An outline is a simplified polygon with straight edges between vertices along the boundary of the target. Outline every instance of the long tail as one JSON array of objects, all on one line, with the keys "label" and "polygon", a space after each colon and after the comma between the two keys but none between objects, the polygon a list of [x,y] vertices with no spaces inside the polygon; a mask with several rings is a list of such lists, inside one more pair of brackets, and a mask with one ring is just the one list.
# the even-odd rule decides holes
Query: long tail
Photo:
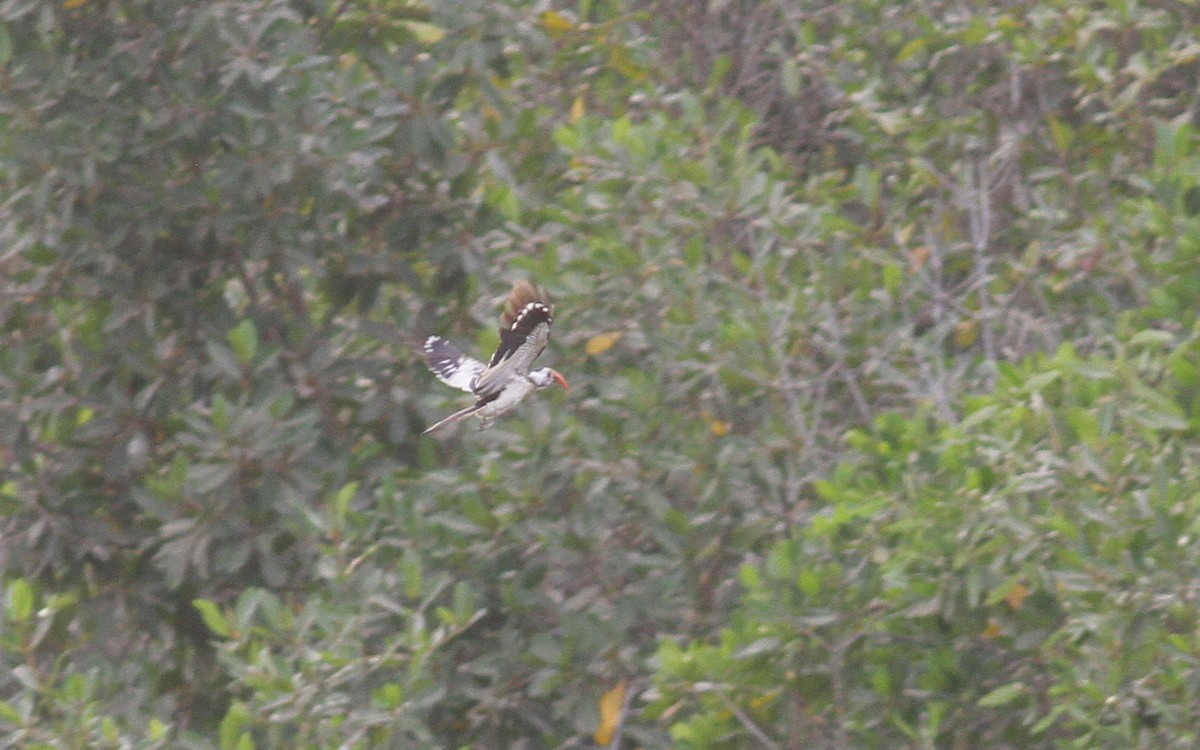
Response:
[{"label": "long tail", "polygon": [[422,434],[428,434],[444,426],[455,423],[473,414],[487,404],[474,404],[450,415],[424,430]]}]

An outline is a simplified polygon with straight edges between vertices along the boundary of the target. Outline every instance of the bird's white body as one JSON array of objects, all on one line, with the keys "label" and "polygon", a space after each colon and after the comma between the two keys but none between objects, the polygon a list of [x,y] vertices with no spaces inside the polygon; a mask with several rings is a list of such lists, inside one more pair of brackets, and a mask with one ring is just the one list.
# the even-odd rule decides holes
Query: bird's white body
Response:
[{"label": "bird's white body", "polygon": [[481,421],[480,429],[485,429],[491,425],[497,417],[511,410],[536,388],[535,384],[526,377],[512,379],[495,400],[489,402],[475,413]]},{"label": "bird's white body", "polygon": [[529,378],[519,378],[511,380],[495,399],[480,406],[472,405],[443,419],[425,430],[426,434],[448,424],[451,424],[469,416],[475,416],[480,420],[479,429],[483,430],[489,428],[499,416],[511,410],[518,404],[530,393],[538,388]]},{"label": "bird's white body", "polygon": [[425,434],[474,414],[481,420],[480,430],[490,427],[496,418],[515,407],[532,391],[544,388],[555,382],[567,389],[567,382],[560,374],[549,368],[529,369],[532,363],[545,347],[548,342],[552,311],[535,286],[527,282],[519,282],[510,293],[501,320],[500,345],[487,365],[464,354],[440,336],[429,336],[424,343],[423,350],[429,368],[443,383],[477,396],[476,402],[429,427]]}]

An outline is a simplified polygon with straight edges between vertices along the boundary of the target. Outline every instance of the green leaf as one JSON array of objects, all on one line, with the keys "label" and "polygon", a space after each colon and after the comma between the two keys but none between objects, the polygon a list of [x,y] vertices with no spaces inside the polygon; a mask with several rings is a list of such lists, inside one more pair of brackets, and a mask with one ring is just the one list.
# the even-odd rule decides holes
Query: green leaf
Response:
[{"label": "green leaf", "polygon": [[423,566],[421,558],[415,550],[407,549],[402,556],[400,566],[404,584],[405,595],[410,599],[414,600],[419,598],[422,590],[423,582]]},{"label": "green leaf", "polygon": [[823,479],[818,479],[812,484],[817,495],[823,499],[830,502],[837,502],[844,496],[841,487],[832,481]]},{"label": "green leaf", "polygon": [[253,322],[248,318],[243,320],[228,333],[228,340],[239,362],[245,365],[252,363],[255,358],[259,343],[257,330]]},{"label": "green leaf", "polygon": [[613,122],[612,127],[612,138],[615,143],[626,148],[630,148],[634,145],[632,121],[626,116],[622,116]]},{"label": "green leaf", "polygon": [[719,55],[713,62],[706,86],[707,90],[715,90],[723,81],[732,67],[732,61],[729,55]]},{"label": "green leaf", "polygon": [[1014,701],[1026,694],[1027,689],[1024,683],[1017,681],[1005,685],[995,689],[985,695],[979,699],[978,704],[982,707],[993,708],[1005,705]]},{"label": "green leaf", "polygon": [[350,504],[358,490],[359,486],[359,482],[355,481],[346,484],[339,490],[334,500],[334,507],[336,515],[338,519],[344,519],[349,509]]},{"label": "green leaf", "polygon": [[1149,329],[1140,331],[1131,337],[1129,342],[1131,346],[1166,347],[1172,346],[1174,342],[1174,337],[1170,332],[1160,330]]},{"label": "green leaf", "polygon": [[1038,393],[1062,377],[1062,373],[1056,370],[1050,370],[1037,373],[1029,377],[1025,382],[1023,388],[1024,392],[1031,394]]},{"label": "green leaf", "polygon": [[225,432],[228,428],[228,403],[222,394],[218,393],[213,396],[211,411],[211,418],[214,428],[219,432]]},{"label": "green leaf", "polygon": [[990,33],[989,21],[987,17],[977,15],[973,15],[960,33],[960,37],[965,45],[976,45],[980,44],[986,40]]},{"label": "green leaf", "polygon": [[223,638],[230,637],[232,630],[226,618],[218,605],[214,601],[203,599],[193,599],[193,605],[200,613],[207,627],[214,633]]},{"label": "green leaf", "polygon": [[374,689],[371,694],[373,702],[382,709],[390,711],[398,708],[403,704],[404,698],[404,691],[401,685],[393,682],[387,683]]},{"label": "green leaf", "polygon": [[1073,706],[1066,704],[1062,704],[1052,707],[1044,717],[1031,727],[1030,732],[1035,736],[1040,735],[1053,726],[1060,716],[1070,710]]},{"label": "green leaf", "polygon": [[25,579],[18,578],[9,583],[6,598],[6,609],[8,617],[11,621],[20,623],[28,620],[32,614],[34,599],[32,587]]},{"label": "green leaf", "polygon": [[579,128],[564,125],[557,128],[553,131],[553,141],[565,151],[575,151],[580,149],[583,144],[581,133]]},{"label": "green leaf", "polygon": [[1059,118],[1055,116],[1051,115],[1048,120],[1051,136],[1060,154],[1066,155],[1070,148],[1074,134],[1070,127]]},{"label": "green leaf", "polygon": [[455,585],[452,592],[452,611],[457,623],[464,623],[468,621],[476,608],[476,597],[469,584],[464,581],[458,581]]},{"label": "green leaf", "polygon": [[220,723],[218,732],[219,748],[223,750],[240,750],[242,738],[249,736],[244,733],[244,729],[249,721],[250,717],[249,711],[243,702],[234,702],[229,708]]},{"label": "green leaf", "polygon": [[146,731],[147,737],[153,741],[158,742],[166,738],[168,726],[158,718],[151,718],[147,723],[147,727]]},{"label": "green leaf", "polygon": [[111,744],[116,744],[120,736],[120,731],[115,720],[110,716],[105,716],[101,721],[101,731],[106,741]]},{"label": "green leaf", "polygon": [[426,22],[413,20],[406,20],[402,23],[413,35],[419,43],[429,45],[439,42],[446,37],[446,33],[442,28]]},{"label": "green leaf", "polygon": [[927,45],[927,37],[915,37],[905,44],[897,53],[894,61],[898,63],[904,62],[925,49]]},{"label": "green leaf", "polygon": [[822,587],[822,579],[820,574],[815,570],[811,568],[803,568],[797,575],[796,583],[800,591],[810,598],[814,598],[819,595]]},{"label": "green leaf", "polygon": [[731,655],[733,659],[740,660],[751,658],[766,653],[779,653],[782,642],[780,638],[773,636],[760,638],[736,649]]},{"label": "green leaf", "polygon": [[1173,430],[1184,430],[1189,425],[1180,406],[1161,392],[1144,386],[1138,385],[1133,388],[1137,403],[1132,411],[1135,419],[1144,426],[1152,429]]},{"label": "green leaf", "polygon": [[21,715],[18,710],[6,701],[0,701],[0,721],[6,721],[11,724],[18,725],[21,723]]},{"label": "green leaf", "polygon": [[0,24],[0,67],[6,66],[12,57],[13,47],[12,38],[6,24]]},{"label": "green leaf", "polygon": [[761,588],[762,584],[761,572],[757,566],[750,564],[744,564],[739,569],[739,577],[744,588],[751,591]]}]

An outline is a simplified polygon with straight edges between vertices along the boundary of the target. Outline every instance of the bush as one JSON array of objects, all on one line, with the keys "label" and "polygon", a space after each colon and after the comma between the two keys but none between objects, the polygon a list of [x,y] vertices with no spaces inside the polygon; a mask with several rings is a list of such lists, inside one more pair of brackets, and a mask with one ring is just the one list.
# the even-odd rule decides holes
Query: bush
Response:
[{"label": "bush", "polygon": [[[14,0],[0,5],[0,171],[7,189],[0,205],[0,414],[0,553],[7,615],[0,643],[0,741],[15,745],[238,747],[667,745],[711,740],[793,726],[795,742],[1059,744],[1167,731],[1190,698],[1183,658],[1191,620],[1152,597],[1147,620],[1130,620],[1124,605],[1144,591],[1171,592],[1189,547],[1162,541],[1187,525],[1161,508],[1188,505],[1196,184],[1192,14],[1184,7],[1020,4],[970,9],[857,1],[802,8],[793,3],[587,0],[574,7],[489,2]],[[533,397],[489,432],[419,437],[429,420],[462,402],[426,375],[410,345],[432,329],[482,353],[495,343],[496,295],[521,275],[547,286],[559,307],[547,361],[570,375],[574,391]],[[645,702],[656,648],[663,674]]]},{"label": "bush", "polygon": [[1200,473],[1200,454],[1192,447],[1200,421],[1194,398],[1200,382],[1200,337],[1196,329],[1184,337],[1147,330],[1119,341],[1110,353],[1083,357],[1070,347],[1002,369],[995,393],[970,399],[962,423],[950,426],[924,415],[880,418],[875,433],[852,431],[845,463],[814,487],[825,509],[740,574],[746,595],[715,644],[662,642],[654,714],[672,716],[671,733],[680,747],[740,747],[765,734],[778,744],[810,747],[985,746],[994,747],[1190,747],[1197,740],[1190,710],[1197,695],[1196,645],[1200,627],[1194,611],[1198,500],[1190,485]]}]

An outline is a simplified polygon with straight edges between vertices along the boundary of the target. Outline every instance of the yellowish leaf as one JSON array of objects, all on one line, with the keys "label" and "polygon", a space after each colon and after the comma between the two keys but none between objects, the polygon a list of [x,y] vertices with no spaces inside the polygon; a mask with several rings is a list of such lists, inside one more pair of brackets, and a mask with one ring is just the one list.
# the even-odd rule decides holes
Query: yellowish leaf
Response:
[{"label": "yellowish leaf", "polygon": [[897,54],[895,58],[895,62],[899,63],[907,60],[925,49],[927,42],[925,37],[916,37],[903,46]]},{"label": "yellowish leaf", "polygon": [[985,639],[994,639],[1000,636],[1002,631],[999,625],[993,620],[990,619],[982,634]]},{"label": "yellowish leaf", "polygon": [[714,436],[721,437],[729,433],[730,425],[728,422],[718,419],[710,411],[702,411],[701,416],[709,426],[710,430]]},{"label": "yellowish leaf", "polygon": [[1020,609],[1024,600],[1028,597],[1030,593],[1027,587],[1018,583],[1011,589],[1005,597],[1005,600],[1011,609],[1015,611]]},{"label": "yellowish leaf", "polygon": [[577,123],[585,114],[585,103],[584,98],[581,94],[573,102],[570,113],[570,122],[573,124]]},{"label": "yellowish leaf", "polygon": [[961,349],[965,349],[974,344],[978,337],[978,325],[976,321],[972,320],[964,320],[955,327],[954,340],[955,345]]},{"label": "yellowish leaf", "polygon": [[623,335],[623,331],[613,331],[599,334],[591,338],[585,345],[585,351],[588,356],[597,356],[606,352],[613,348]]},{"label": "yellowish leaf", "polygon": [[645,72],[634,60],[624,46],[615,46],[611,48],[608,58],[608,65],[626,77],[632,80],[640,80],[645,76]]},{"label": "yellowish leaf", "polygon": [[577,157],[572,157],[568,162],[571,169],[581,173],[581,176],[585,176],[591,171],[588,162]]},{"label": "yellowish leaf", "polygon": [[748,704],[752,709],[758,709],[775,701],[781,692],[777,689],[776,689],[751,699]]},{"label": "yellowish leaf", "polygon": [[600,722],[593,737],[598,745],[608,745],[612,740],[620,719],[621,710],[624,703],[627,686],[626,680],[622,679],[612,688],[604,693],[599,700]]},{"label": "yellowish leaf", "polygon": [[88,0],[65,0],[63,7],[66,9],[73,9],[81,7],[86,4]]},{"label": "yellowish leaf", "polygon": [[540,15],[540,20],[543,27],[553,35],[561,34],[575,30],[575,25],[563,15],[553,10],[547,10]]},{"label": "yellowish leaf", "polygon": [[425,44],[433,44],[442,40],[445,36],[445,32],[442,28],[426,22],[411,20],[407,20],[403,22],[419,43]]}]

